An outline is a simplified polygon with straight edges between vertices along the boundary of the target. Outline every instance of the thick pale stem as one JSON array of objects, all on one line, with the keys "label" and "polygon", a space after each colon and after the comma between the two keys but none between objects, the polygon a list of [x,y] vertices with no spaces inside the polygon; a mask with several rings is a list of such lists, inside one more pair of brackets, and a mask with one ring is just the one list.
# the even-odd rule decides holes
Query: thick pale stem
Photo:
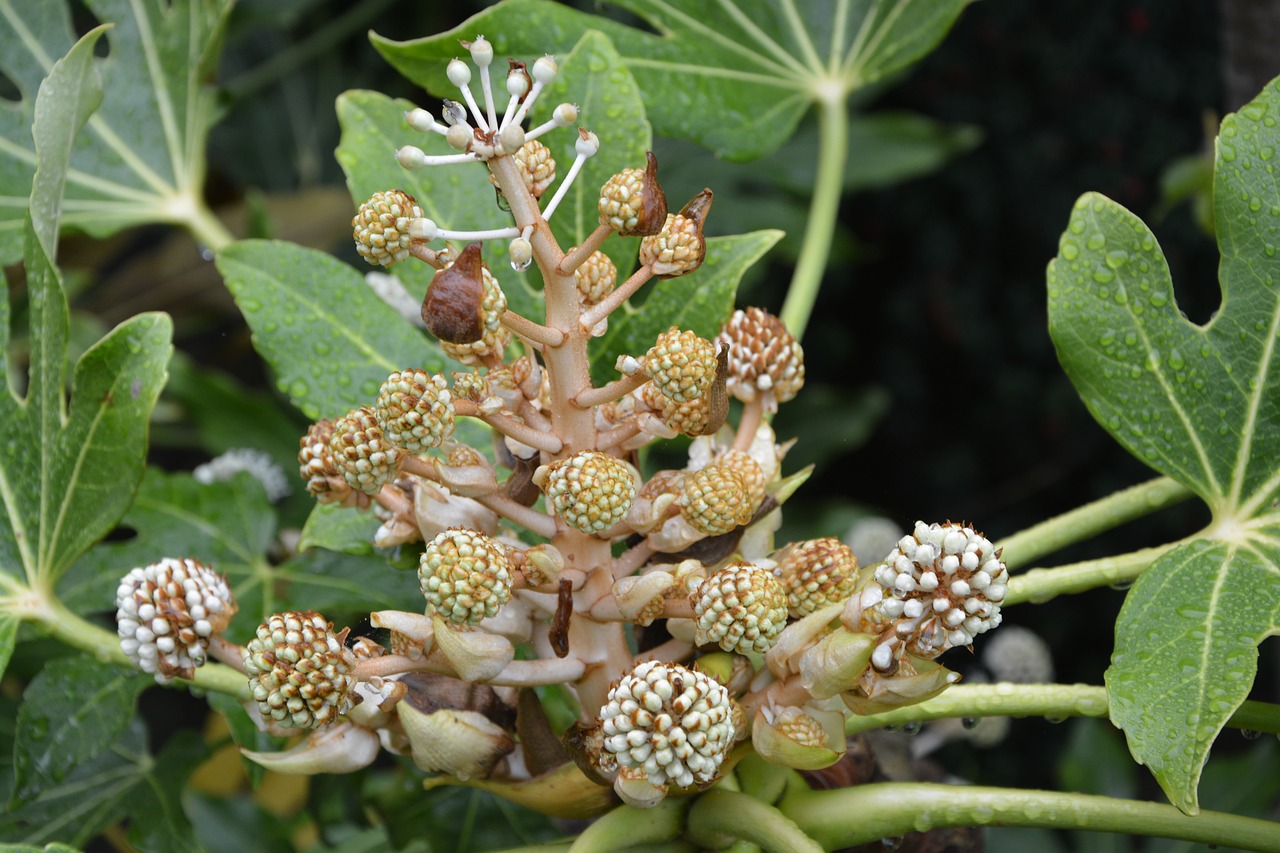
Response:
[{"label": "thick pale stem", "polygon": [[780,316],[786,327],[797,339],[801,339],[814,306],[828,260],[843,188],[848,154],[848,135],[849,117],[845,105],[845,92],[840,90],[818,101],[819,137],[818,163],[805,234],[799,257]]},{"label": "thick pale stem", "polygon": [[764,403],[763,394],[768,392],[760,392],[749,402],[744,404],[742,415],[735,434],[733,449],[745,453],[750,447],[754,439],[764,415]]},{"label": "thick pale stem", "polygon": [[610,226],[601,224],[579,245],[566,254],[557,266],[557,272],[566,275],[570,275],[597,250],[613,232]]},{"label": "thick pale stem", "polygon": [[689,811],[686,837],[711,849],[719,849],[727,839],[741,839],[754,843],[764,850],[779,853],[822,853],[824,848],[807,835],[794,821],[776,808],[745,794],[723,790],[711,790],[698,797]]},{"label": "thick pale stem", "polygon": [[553,434],[538,430],[510,416],[499,412],[493,413],[486,413],[470,400],[456,400],[454,404],[456,414],[480,419],[507,436],[537,450],[556,455],[563,449],[563,442]]},{"label": "thick pale stem", "polygon": [[600,301],[583,312],[581,321],[583,329],[590,330],[603,319],[607,317],[640,288],[652,278],[654,274],[652,267],[646,266],[639,268],[625,281],[608,294]]},{"label": "thick pale stem", "polygon": [[647,540],[643,540],[613,560],[613,573],[616,580],[630,575],[642,567],[653,554],[655,550]]},{"label": "thick pale stem", "polygon": [[691,656],[695,647],[690,643],[678,639],[672,638],[653,648],[638,654],[634,661],[636,665],[649,660],[656,660],[668,662],[676,662],[681,661]]},{"label": "thick pale stem", "polygon": [[638,370],[637,373],[617,379],[604,386],[596,388],[589,388],[579,393],[572,401],[574,405],[587,409],[615,401],[650,381],[650,376]]},{"label": "thick pale stem", "polygon": [[210,655],[215,659],[232,668],[243,675],[247,675],[247,669],[244,662],[245,648],[229,641],[220,635],[216,635],[210,638],[208,650]]},{"label": "thick pale stem", "polygon": [[997,544],[1002,550],[1002,558],[1011,569],[1025,565],[1057,550],[1194,496],[1190,490],[1170,478],[1161,477],[1136,485],[1067,512],[1000,540]]},{"label": "thick pale stem", "polygon": [[565,335],[558,330],[545,327],[507,309],[501,319],[502,324],[514,333],[545,348],[557,347],[564,341]]},{"label": "thick pale stem", "polygon": [[[955,685],[932,699],[884,713],[864,716],[853,715],[846,722],[846,733],[851,735],[887,726],[946,718],[972,718],[992,716],[1026,717],[1035,716],[1056,719],[1081,716],[1106,718],[1110,712],[1105,687],[1082,684],[1011,685],[1006,683],[990,685]],[[1246,700],[1227,722],[1229,727],[1268,733],[1280,733],[1280,705]]]},{"label": "thick pale stem", "polygon": [[943,827],[989,825],[1082,829],[1173,838],[1258,851],[1276,851],[1277,825],[1273,822],[1208,811],[1189,817],[1170,805],[1075,793],[918,783],[878,783],[827,791],[812,791],[793,784],[779,809],[826,849],[849,847],[917,831]]},{"label": "thick pale stem", "polygon": [[610,450],[621,445],[638,434],[642,429],[641,423],[635,418],[624,423],[620,426],[606,433],[601,434],[597,441],[597,449],[603,451]]}]

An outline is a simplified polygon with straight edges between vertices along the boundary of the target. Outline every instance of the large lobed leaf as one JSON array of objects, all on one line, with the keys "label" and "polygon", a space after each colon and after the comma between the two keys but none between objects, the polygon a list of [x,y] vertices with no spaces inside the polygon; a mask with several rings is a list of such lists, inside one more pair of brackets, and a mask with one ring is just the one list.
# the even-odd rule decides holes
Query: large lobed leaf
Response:
[{"label": "large lobed leaf", "polygon": [[1061,362],[1096,420],[1137,457],[1195,491],[1210,507],[1214,521],[1199,537],[1166,553],[1143,574],[1128,596],[1116,627],[1116,650],[1106,677],[1114,722],[1125,730],[1134,758],[1148,765],[1173,803],[1189,813],[1197,810],[1196,785],[1210,746],[1228,717],[1248,695],[1255,676],[1258,643],[1280,630],[1280,516],[1274,505],[1280,486],[1280,289],[1276,246],[1280,244],[1280,198],[1273,159],[1280,142],[1280,88],[1273,82],[1258,98],[1222,123],[1215,168],[1215,203],[1220,251],[1221,308],[1208,324],[1195,325],[1179,313],[1166,261],[1152,234],[1136,216],[1109,200],[1091,193],[1078,200],[1048,276],[1050,328]]},{"label": "large lobed leaf", "polygon": [[[77,139],[68,176],[61,223],[99,236],[142,222],[165,221],[196,227],[207,212],[201,199],[205,172],[204,142],[217,113],[214,90],[205,83],[214,71],[230,0],[85,0],[92,14],[113,25],[107,35],[110,55],[99,63],[107,83],[100,110],[88,121],[88,132]],[[38,156],[31,142],[36,90],[57,59],[68,52],[75,40],[69,5],[65,0],[0,0],[0,70],[15,83],[22,100],[0,107],[0,263],[10,263],[20,258],[27,192]]]},{"label": "large lobed leaf", "polygon": [[918,60],[940,41],[969,0],[851,0],[834,4],[769,0],[617,0],[653,30],[648,31],[575,10],[549,0],[508,0],[480,13],[448,33],[399,43],[375,35],[373,44],[403,74],[440,95],[449,92],[444,64],[459,52],[457,42],[482,33],[493,42],[497,57],[567,53],[588,30],[598,30],[610,38],[647,97],[648,118],[660,134],[690,138],[729,158],[746,160],[774,150],[791,135],[800,116],[821,97],[840,97],[874,83]]},{"label": "large lobed leaf", "polygon": [[[101,88],[93,69],[92,53],[102,29],[87,34],[53,69],[41,87],[34,108],[34,142],[38,160],[25,231],[25,251],[32,345],[27,393],[23,399],[11,388],[0,390],[0,495],[5,511],[0,530],[0,582],[8,591],[21,591],[20,579],[39,593],[47,593],[62,573],[125,512],[142,471],[149,415],[162,385],[171,348],[171,321],[163,314],[142,314],[120,325],[81,356],[72,374],[70,400],[66,395],[67,301],[54,260],[61,193],[75,134],[97,102]],[[0,668],[7,662],[15,620],[7,618],[0,621]],[[0,294],[0,352],[8,349],[8,294]]]}]

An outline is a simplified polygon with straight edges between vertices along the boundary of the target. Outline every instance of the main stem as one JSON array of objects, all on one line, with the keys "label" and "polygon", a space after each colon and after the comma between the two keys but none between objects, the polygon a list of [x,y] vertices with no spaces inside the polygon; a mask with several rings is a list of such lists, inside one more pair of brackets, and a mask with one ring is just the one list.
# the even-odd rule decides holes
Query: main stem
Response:
[{"label": "main stem", "polygon": [[1079,829],[1166,837],[1258,851],[1276,851],[1278,832],[1277,823],[1207,810],[1191,817],[1168,805],[1085,794],[919,783],[881,783],[829,791],[813,791],[794,785],[779,809],[826,850],[847,847],[939,827],[989,825]]},{"label": "main stem", "polygon": [[799,261],[795,269],[780,316],[786,327],[797,339],[801,339],[812,312],[828,261],[843,188],[848,155],[848,139],[849,119],[845,104],[847,92],[842,88],[825,93],[817,102],[819,127],[819,156],[812,199]]}]

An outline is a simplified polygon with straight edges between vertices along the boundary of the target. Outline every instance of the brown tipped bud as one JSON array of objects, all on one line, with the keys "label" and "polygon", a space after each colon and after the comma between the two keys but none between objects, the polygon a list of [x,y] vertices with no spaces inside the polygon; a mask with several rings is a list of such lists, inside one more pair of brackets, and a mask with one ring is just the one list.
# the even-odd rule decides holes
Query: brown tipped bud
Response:
[{"label": "brown tipped bud", "polygon": [[656,234],[662,230],[668,214],[668,203],[664,192],[658,180],[656,156],[650,151],[646,151],[647,161],[641,191],[641,206],[638,212],[637,223],[633,230],[622,233],[626,236],[646,236]]},{"label": "brown tipped bud", "polygon": [[427,291],[422,308],[422,318],[428,330],[440,340],[456,344],[469,344],[480,340],[485,332],[483,306],[484,290],[483,281],[484,265],[481,258],[481,244],[477,241],[468,245],[451,265],[435,274]]},{"label": "brown tipped bud", "polygon": [[669,217],[666,197],[657,179],[657,162],[652,152],[646,152],[647,164],[645,169],[625,169],[611,177],[601,189],[599,203],[600,223],[610,226],[623,236],[647,236],[659,233]]},{"label": "brown tipped bud", "polygon": [[710,189],[705,189],[686,204],[681,213],[668,216],[664,225],[658,232],[642,241],[639,256],[641,264],[652,268],[655,274],[664,279],[689,274],[700,267],[705,257],[706,247],[703,230],[706,215],[709,211],[714,195]]},{"label": "brown tipped bud", "polygon": [[508,92],[511,93],[513,84],[512,78],[516,77],[520,79],[518,84],[520,93],[518,96],[521,103],[532,87],[532,79],[527,69],[527,63],[509,58],[508,85]]}]

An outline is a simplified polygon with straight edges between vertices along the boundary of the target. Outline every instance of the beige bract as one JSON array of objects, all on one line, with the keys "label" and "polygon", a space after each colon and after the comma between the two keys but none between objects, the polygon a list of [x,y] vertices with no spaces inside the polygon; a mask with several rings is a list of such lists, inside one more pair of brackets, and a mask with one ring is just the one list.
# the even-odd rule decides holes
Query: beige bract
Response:
[{"label": "beige bract", "polygon": [[483,534],[471,530],[456,528],[442,531],[426,547],[420,557],[418,573],[421,590],[430,609],[454,624],[477,624],[486,618],[495,616],[510,599],[513,582],[512,569],[506,546]]},{"label": "beige bract", "polygon": [[386,266],[408,257],[411,243],[409,232],[409,221],[422,218],[423,212],[412,196],[399,190],[388,190],[376,193],[360,206],[352,221],[353,232],[358,253],[370,264]]},{"label": "beige bract", "polygon": [[613,685],[598,716],[602,726],[604,751],[622,768],[641,771],[649,783],[662,789],[670,783],[682,787],[712,782],[718,775],[719,768],[735,740],[731,699],[728,690],[709,676],[674,663],[646,661]]},{"label": "beige bract", "polygon": [[411,453],[421,453],[440,444],[451,436],[454,428],[454,406],[444,376],[419,370],[405,370],[392,373],[382,385],[374,409],[383,435],[392,444]]},{"label": "beige bract", "polygon": [[714,642],[726,651],[744,653],[751,652],[766,653],[786,626],[787,616],[787,601],[785,592],[772,571],[747,563],[737,563],[715,572],[692,591],[690,598],[696,619],[697,631],[696,638],[699,643]]},{"label": "beige bract", "polygon": [[192,678],[196,668],[205,663],[210,638],[225,629],[237,608],[225,578],[212,569],[192,559],[165,558],[154,564],[132,569],[119,583],[116,598],[116,618],[121,650],[142,671],[153,674],[157,683],[166,684],[176,678]]},{"label": "beige bract", "polygon": [[246,646],[244,661],[249,677],[250,690],[264,717],[297,728],[315,728],[333,723],[353,706],[352,689],[356,682],[350,671],[355,661],[354,655],[343,646],[342,636],[334,634],[330,623],[314,611],[295,612],[291,611],[272,615],[257,628],[256,635]]},{"label": "beige bract", "polygon": [[728,369],[727,390],[743,402],[751,402],[760,394],[770,395],[774,403],[785,402],[793,398],[803,386],[805,373],[802,348],[777,317],[759,308],[752,307],[735,311],[723,328],[718,339],[728,350]]}]

